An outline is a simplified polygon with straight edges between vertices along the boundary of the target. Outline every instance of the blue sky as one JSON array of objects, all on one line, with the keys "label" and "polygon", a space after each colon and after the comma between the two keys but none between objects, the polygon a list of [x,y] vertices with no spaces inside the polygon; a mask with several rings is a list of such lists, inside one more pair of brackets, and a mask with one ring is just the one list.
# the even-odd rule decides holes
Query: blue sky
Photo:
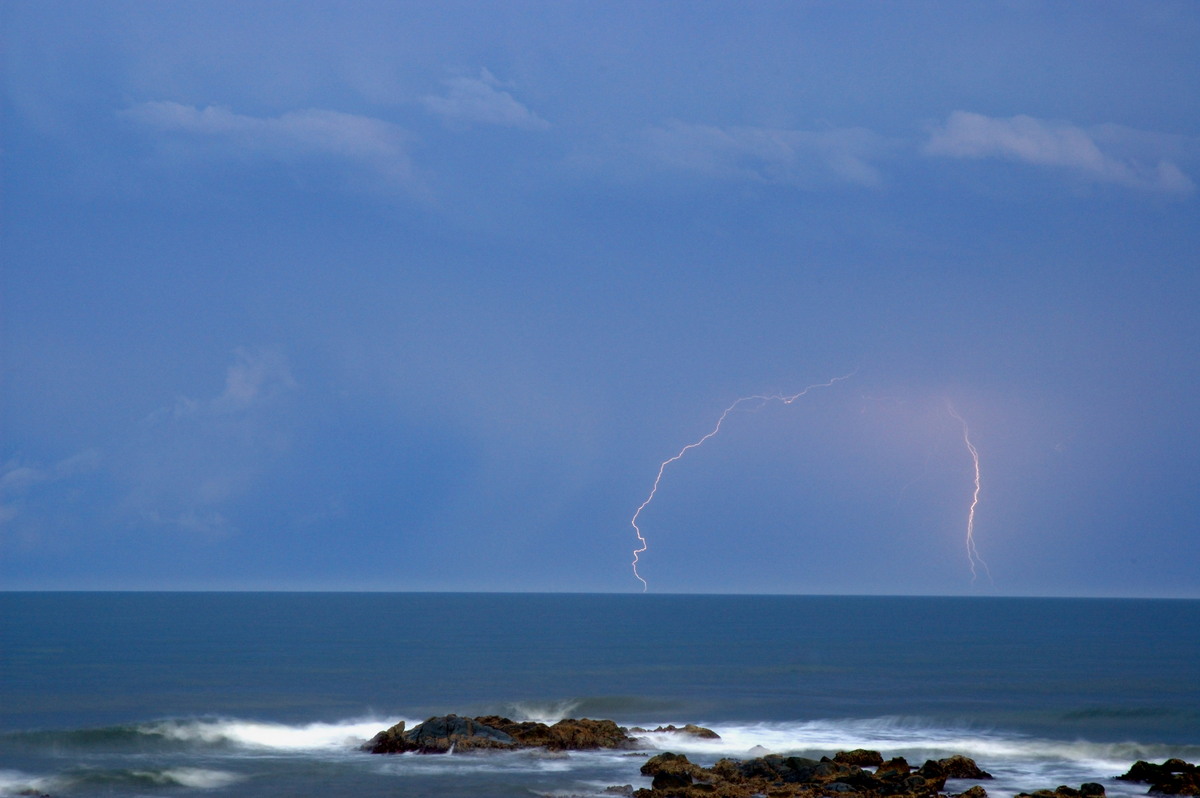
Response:
[{"label": "blue sky", "polygon": [[[3,4],[3,414],[0,435],[0,588],[181,588],[635,591],[633,518],[663,462],[708,433],[739,396],[788,396],[851,373],[792,402],[742,403],[715,436],[670,465],[638,523],[650,545],[638,565],[652,592],[1200,596],[1200,312],[1200,8],[1190,2],[1008,3],[83,3],[9,1]],[[973,539],[988,569],[972,580],[964,537],[975,484],[972,458],[952,409],[966,422],[981,465]]]}]

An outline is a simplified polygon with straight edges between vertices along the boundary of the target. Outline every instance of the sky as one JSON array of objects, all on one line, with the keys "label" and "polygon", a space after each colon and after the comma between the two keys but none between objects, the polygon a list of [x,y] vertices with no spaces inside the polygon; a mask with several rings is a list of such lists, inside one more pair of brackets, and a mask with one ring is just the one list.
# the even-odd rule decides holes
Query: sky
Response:
[{"label": "sky", "polygon": [[0,588],[651,592],[1200,597],[1200,4],[1157,2],[3,2]]}]

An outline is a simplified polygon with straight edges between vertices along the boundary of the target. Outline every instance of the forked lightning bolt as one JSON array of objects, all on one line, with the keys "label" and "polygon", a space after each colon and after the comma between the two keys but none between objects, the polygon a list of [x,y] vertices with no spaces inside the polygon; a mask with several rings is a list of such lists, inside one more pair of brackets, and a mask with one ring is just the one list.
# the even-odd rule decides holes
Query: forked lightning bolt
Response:
[{"label": "forked lightning bolt", "polygon": [[953,406],[948,404],[948,410],[951,416],[961,424],[964,442],[972,458],[974,467],[974,491],[968,515],[966,542],[967,555],[973,582],[977,579],[977,567],[981,565],[991,582],[990,569],[977,551],[974,538],[974,527],[975,515],[978,504],[981,487],[981,476],[979,455],[969,436],[969,429],[967,423],[956,411]]},{"label": "forked lightning bolt", "polygon": [[755,395],[740,398],[724,410],[713,429],[698,440],[683,447],[677,454],[661,463],[649,495],[636,510],[631,521],[640,546],[633,553],[632,567],[634,575],[643,584],[643,592],[648,591],[648,582],[639,574],[638,566],[640,555],[648,549],[648,544],[637,523],[640,514],[654,499],[667,466],[681,459],[687,452],[700,446],[713,437],[717,435],[729,414],[743,404],[749,402],[758,402],[759,408],[772,400],[787,405],[804,396],[810,391],[818,388],[829,387],[856,374],[856,371],[830,380],[825,383],[810,385],[800,392],[792,395]]}]

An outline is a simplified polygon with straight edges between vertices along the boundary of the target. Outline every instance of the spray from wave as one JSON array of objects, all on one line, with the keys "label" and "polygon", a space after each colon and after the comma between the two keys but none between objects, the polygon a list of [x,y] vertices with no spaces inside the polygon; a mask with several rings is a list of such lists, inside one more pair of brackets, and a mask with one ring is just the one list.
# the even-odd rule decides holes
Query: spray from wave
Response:
[{"label": "spray from wave", "polygon": [[255,749],[288,752],[347,749],[356,747],[381,730],[395,724],[397,720],[362,719],[337,723],[317,723],[294,725],[233,719],[211,720],[168,720],[136,727],[139,733],[173,741],[214,745],[228,745]]}]

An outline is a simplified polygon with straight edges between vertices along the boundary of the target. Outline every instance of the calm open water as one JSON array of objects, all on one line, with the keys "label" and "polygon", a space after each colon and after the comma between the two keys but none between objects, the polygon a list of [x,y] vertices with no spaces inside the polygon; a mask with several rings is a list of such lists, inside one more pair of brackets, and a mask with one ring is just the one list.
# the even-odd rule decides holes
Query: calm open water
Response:
[{"label": "calm open water", "polygon": [[628,725],[701,723],[723,735],[713,744],[651,734],[645,744],[678,751],[706,764],[722,756],[745,757],[753,746],[811,756],[864,746],[917,761],[963,752],[998,777],[985,785],[992,796],[1099,779],[1115,797],[1145,793],[1144,787],[1110,781],[1136,759],[1200,758],[1200,601],[659,595],[287,593],[0,593],[0,796],[32,789],[58,796],[454,796],[599,795],[609,784],[649,785],[637,772],[644,758],[620,752],[548,756],[538,752],[442,757],[379,757],[356,750],[365,739],[402,718],[412,724],[432,714],[503,714],[551,721],[566,716],[611,718]]}]

